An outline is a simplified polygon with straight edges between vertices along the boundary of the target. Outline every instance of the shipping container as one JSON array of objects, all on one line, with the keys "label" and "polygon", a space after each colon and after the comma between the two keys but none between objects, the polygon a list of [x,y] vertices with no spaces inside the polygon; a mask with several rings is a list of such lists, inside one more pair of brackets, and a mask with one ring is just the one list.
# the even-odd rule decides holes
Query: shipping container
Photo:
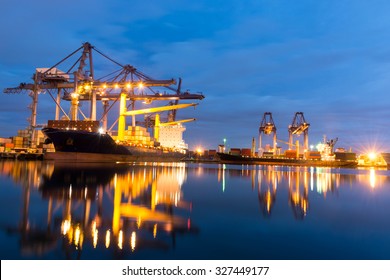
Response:
[{"label": "shipping container", "polygon": [[318,151],[307,151],[305,154],[306,159],[319,159],[317,160],[321,159],[321,153]]},{"label": "shipping container", "polygon": [[274,156],[273,152],[263,152],[262,157],[268,157],[269,158]]},{"label": "shipping container", "polygon": [[295,150],[286,150],[285,153],[285,157],[288,158],[297,158],[297,151]]},{"label": "shipping container", "polygon": [[250,148],[243,148],[241,151],[241,155],[243,156],[250,157],[252,153]]},{"label": "shipping container", "polygon": [[230,150],[230,154],[233,155],[241,155],[241,149],[237,148],[231,148]]},{"label": "shipping container", "polygon": [[11,143],[12,143],[12,139],[10,138],[0,138],[0,144]]},{"label": "shipping container", "polygon": [[336,152],[334,153],[335,155],[335,159],[338,160],[350,160],[352,161],[357,159],[356,153],[346,152]]},{"label": "shipping container", "polygon": [[14,143],[5,143],[5,148],[10,148],[10,149],[14,148],[15,144],[14,146]]}]

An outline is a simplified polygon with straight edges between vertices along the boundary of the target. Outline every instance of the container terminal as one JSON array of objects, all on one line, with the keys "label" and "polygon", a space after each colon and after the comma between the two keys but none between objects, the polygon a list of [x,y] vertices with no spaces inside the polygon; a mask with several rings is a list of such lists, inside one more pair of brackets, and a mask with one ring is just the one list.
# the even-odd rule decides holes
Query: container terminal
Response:
[{"label": "container terminal", "polygon": [[[181,100],[202,100],[205,95],[181,90],[181,78],[178,82],[174,79],[162,80],[153,79],[130,65],[123,65],[104,54],[88,43],[84,43],[81,47],[49,68],[37,68],[33,76],[33,83],[21,83],[16,87],[3,89],[5,94],[19,94],[26,91],[33,101],[29,107],[31,114],[27,129],[18,131],[16,136],[0,139],[0,158],[25,160],[30,159],[43,159],[73,161],[159,161],[182,160],[230,163],[316,165],[324,164],[332,166],[346,164],[367,167],[387,167],[390,162],[390,154],[386,153],[361,155],[335,147],[338,139],[325,140],[315,148],[309,147],[309,124],[305,119],[303,112],[296,112],[291,123],[288,127],[288,142],[278,139],[276,126],[271,112],[265,112],[259,126],[258,148],[254,137],[249,148],[227,148],[224,143],[215,150],[201,151],[188,151],[188,146],[183,139],[185,128],[181,123],[196,121],[193,119],[176,120],[176,110],[197,106],[196,102],[179,104]],[[43,93],[48,94],[55,103],[55,118],[44,124],[37,124],[38,106],[38,97]],[[96,54],[113,63],[118,69],[99,78],[95,77],[95,69],[92,57],[96,58]],[[109,113],[116,103],[119,103],[119,115],[111,126],[108,125]],[[136,108],[136,101],[146,104],[168,102],[165,106],[155,106],[144,109]],[[272,137],[272,144],[263,145],[263,137]],[[99,118],[97,112],[97,102],[101,102],[103,110]],[[303,145],[293,138],[303,134]],[[63,107],[62,101],[67,101],[69,112]],[[135,120],[138,115],[144,115],[143,121]],[[127,126],[126,117],[131,117],[131,122]],[[281,144],[285,144],[289,147],[283,151]],[[168,113],[166,118],[161,117],[163,112]],[[59,67],[70,70],[64,72]],[[82,112],[85,107],[90,112]],[[81,103],[89,103],[84,107]]]}]

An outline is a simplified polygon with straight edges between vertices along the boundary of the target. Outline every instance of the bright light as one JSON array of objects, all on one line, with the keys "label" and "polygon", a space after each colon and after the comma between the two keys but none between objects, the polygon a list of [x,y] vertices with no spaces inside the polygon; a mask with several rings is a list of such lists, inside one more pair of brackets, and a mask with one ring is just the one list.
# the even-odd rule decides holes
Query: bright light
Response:
[{"label": "bright light", "polygon": [[75,232],[74,244],[77,246],[79,246],[79,245],[81,241],[81,237],[82,233],[79,226],[77,226]]},{"label": "bright light", "polygon": [[79,96],[79,94],[75,92],[71,93],[71,98],[73,99],[77,99]]},{"label": "bright light", "polygon": [[110,232],[108,229],[106,232],[105,245],[107,249],[110,245]]},{"label": "bright light", "polygon": [[370,169],[370,173],[369,178],[371,188],[375,188],[376,182],[376,178],[375,169],[371,168],[373,169]]},{"label": "bright light", "polygon": [[121,249],[123,249],[123,231],[121,230],[119,231],[118,240],[118,247]]},{"label": "bright light", "polygon": [[372,161],[376,160],[377,158],[377,154],[375,152],[371,152],[368,154],[368,158]]},{"label": "bright light", "polygon": [[131,250],[134,251],[136,246],[136,232],[133,231],[131,235],[130,246],[131,246]]},{"label": "bright light", "polygon": [[104,130],[101,126],[98,130],[99,133],[102,134],[104,133]]},{"label": "bright light", "polygon": [[67,234],[71,226],[70,221],[71,220],[65,220],[62,222],[61,231],[63,235],[66,235]]},{"label": "bright light", "polygon": [[200,156],[203,152],[203,149],[199,147],[199,148],[196,149],[196,151]]},{"label": "bright light", "polygon": [[131,84],[129,83],[126,84],[127,89],[130,89],[131,88]]},{"label": "bright light", "polygon": [[138,85],[138,86],[141,90],[144,86],[142,82],[141,81]]},{"label": "bright light", "polygon": [[96,248],[98,241],[98,231],[99,230],[95,229],[92,236],[93,238],[93,247]]}]

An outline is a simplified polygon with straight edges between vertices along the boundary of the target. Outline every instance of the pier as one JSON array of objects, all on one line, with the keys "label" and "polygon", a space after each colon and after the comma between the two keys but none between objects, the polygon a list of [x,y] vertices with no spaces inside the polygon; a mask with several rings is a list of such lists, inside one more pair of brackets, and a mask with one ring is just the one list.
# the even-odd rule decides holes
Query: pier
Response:
[{"label": "pier", "polygon": [[12,151],[14,152],[1,152],[0,155],[0,159],[4,159],[21,160],[43,160],[43,153],[32,153],[20,152],[16,152]]}]

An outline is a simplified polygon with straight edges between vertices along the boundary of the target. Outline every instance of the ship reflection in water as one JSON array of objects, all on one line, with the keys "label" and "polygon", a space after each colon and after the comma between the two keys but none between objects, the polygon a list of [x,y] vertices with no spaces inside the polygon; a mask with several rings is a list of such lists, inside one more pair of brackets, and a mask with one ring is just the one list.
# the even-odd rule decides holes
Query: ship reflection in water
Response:
[{"label": "ship reflection in water", "polygon": [[[227,170],[225,165],[221,165],[219,171],[218,178],[222,185],[224,191],[226,187],[226,178],[239,177],[251,179],[251,185],[252,189],[257,189],[258,199],[261,211],[265,217],[270,217],[272,209],[276,201],[276,197],[278,186],[287,187],[288,193],[288,204],[291,208],[294,218],[299,220],[305,217],[309,208],[309,191],[314,192],[326,199],[327,193],[338,195],[338,188],[347,186],[352,187],[358,182],[366,187],[373,189],[376,187],[389,187],[390,179],[387,175],[381,175],[376,173],[388,173],[385,171],[372,168],[365,170],[361,170],[355,174],[347,174],[335,173],[332,168],[300,167],[289,167],[263,166],[260,170],[246,169],[236,170],[238,169]],[[345,170],[350,173],[355,171]]]},{"label": "ship reflection in water", "polygon": [[[126,165],[57,164],[40,162],[1,161],[0,168],[3,175],[10,176],[15,182],[20,184],[23,190],[22,199],[23,215],[20,226],[7,227],[7,232],[21,235],[21,257],[43,256],[56,248],[57,243],[61,241],[61,246],[66,258],[81,258],[85,248],[104,248],[113,250],[112,258],[121,258],[127,252],[146,249],[167,250],[175,246],[175,234],[180,233],[196,233],[197,229],[190,224],[191,204],[183,200],[181,187],[186,178],[184,163],[137,165],[132,166]],[[47,210],[46,217],[30,217],[36,205],[32,205],[31,200],[32,192],[37,192],[41,194],[42,199],[39,203],[39,208],[46,204]],[[36,218],[46,218],[46,223],[38,227]],[[87,258],[106,258],[106,256],[98,256],[94,257],[87,255]]]},{"label": "ship reflection in water", "polygon": [[0,161],[1,189],[1,231],[2,259],[386,259],[390,258],[390,206],[389,171],[372,169],[355,170],[312,167],[207,165],[179,163],[98,164],[63,164],[41,161],[6,161]]}]

